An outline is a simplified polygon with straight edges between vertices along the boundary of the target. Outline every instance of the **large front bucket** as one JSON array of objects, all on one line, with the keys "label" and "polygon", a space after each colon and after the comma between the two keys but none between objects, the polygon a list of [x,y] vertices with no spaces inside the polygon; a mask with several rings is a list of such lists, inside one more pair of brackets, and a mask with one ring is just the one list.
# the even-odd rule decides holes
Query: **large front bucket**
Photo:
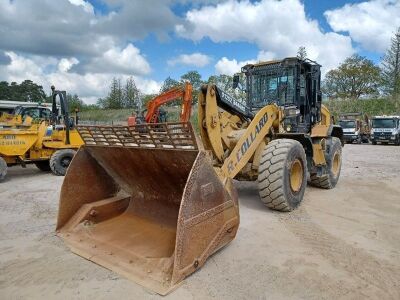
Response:
[{"label": "large front bucket", "polygon": [[198,149],[191,126],[187,122],[178,124],[138,125],[134,127],[91,127],[79,128],[80,133],[86,144],[76,154],[69,168],[62,187],[57,225],[58,235],[63,238],[72,251],[85,258],[125,276],[142,285],[160,294],[166,294],[174,288],[187,276],[203,265],[209,256],[234,238],[239,224],[239,217],[236,193],[229,180],[224,185],[217,175],[206,152]]}]

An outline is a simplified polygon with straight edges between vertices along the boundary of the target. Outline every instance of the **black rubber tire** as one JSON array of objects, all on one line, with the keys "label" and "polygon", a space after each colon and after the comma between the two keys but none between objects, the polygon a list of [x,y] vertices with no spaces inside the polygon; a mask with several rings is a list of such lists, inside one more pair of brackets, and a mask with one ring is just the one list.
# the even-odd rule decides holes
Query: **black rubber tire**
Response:
[{"label": "black rubber tire", "polygon": [[76,153],[76,151],[71,149],[61,149],[63,150],[58,150],[54,153],[53,154],[50,159],[50,166],[51,170],[55,175],[60,176],[64,176],[66,173],[69,165],[73,157]]},{"label": "black rubber tire", "polygon": [[[341,170],[342,158],[342,148],[340,140],[336,137],[332,137],[331,143],[327,150],[329,150],[325,154],[325,158],[327,163],[328,173],[321,176],[317,176],[317,174],[310,174],[310,181],[311,185],[317,187],[325,189],[331,189],[335,187],[339,179]],[[333,162],[334,157],[337,152],[339,152],[339,169],[337,174],[335,175],[332,170]]]},{"label": "black rubber tire", "polygon": [[[297,141],[289,139],[278,139],[272,141],[266,145],[261,157],[258,175],[259,194],[262,202],[270,209],[281,211],[291,211],[297,207],[302,202],[307,182],[307,165],[305,152],[303,146]],[[293,191],[290,181],[290,171],[293,164],[296,160],[301,163],[303,172],[301,184],[298,191]]]},{"label": "black rubber tire", "polygon": [[42,160],[44,161],[40,161],[34,162],[35,166],[40,170],[44,172],[47,172],[51,170],[49,160]]},{"label": "black rubber tire", "polygon": [[372,145],[377,145],[377,142],[376,141],[372,141]]},{"label": "black rubber tire", "polygon": [[6,176],[8,167],[6,162],[1,156],[0,158],[0,181],[2,181],[5,177]]}]

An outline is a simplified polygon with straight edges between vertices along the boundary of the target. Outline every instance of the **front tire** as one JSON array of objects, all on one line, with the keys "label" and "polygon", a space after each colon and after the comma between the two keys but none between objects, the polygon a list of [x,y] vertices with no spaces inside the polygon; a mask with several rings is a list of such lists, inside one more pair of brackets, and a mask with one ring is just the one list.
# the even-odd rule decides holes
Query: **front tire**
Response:
[{"label": "front tire", "polygon": [[58,176],[64,176],[72,159],[76,153],[76,151],[71,149],[61,149],[63,150],[58,150],[51,156],[50,161],[50,167],[53,173],[54,174]]},{"label": "front tire", "polygon": [[297,207],[301,202],[303,198],[307,181],[307,169],[306,156],[303,147],[298,141],[289,139],[276,139],[267,144],[262,154],[260,162],[258,178],[259,192],[261,200],[268,208],[280,211],[291,211]]},{"label": "front tire", "polygon": [[5,177],[6,176],[8,167],[6,162],[1,156],[0,158],[0,181],[2,181]]},{"label": "front tire", "polygon": [[332,137],[331,143],[325,154],[326,164],[327,162],[326,169],[327,167],[326,174],[321,176],[317,176],[317,174],[311,174],[311,185],[321,188],[326,189],[331,189],[335,187],[339,179],[341,170],[342,158],[342,147],[339,139],[335,137]]}]

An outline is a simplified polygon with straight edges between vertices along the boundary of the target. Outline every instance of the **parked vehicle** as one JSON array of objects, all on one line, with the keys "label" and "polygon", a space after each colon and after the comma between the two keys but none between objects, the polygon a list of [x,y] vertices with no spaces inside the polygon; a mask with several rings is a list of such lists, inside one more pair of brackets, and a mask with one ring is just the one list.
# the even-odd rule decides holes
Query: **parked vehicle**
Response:
[{"label": "parked vehicle", "polygon": [[362,143],[369,143],[370,133],[369,119],[366,114],[358,113],[347,113],[339,115],[339,124],[343,130],[343,136],[345,143],[351,143],[355,142],[359,144]]},{"label": "parked vehicle", "polygon": [[387,144],[392,143],[390,144],[400,145],[400,116],[396,115],[392,116],[387,116],[376,116],[372,119],[371,140],[373,145],[376,145],[378,143]]}]

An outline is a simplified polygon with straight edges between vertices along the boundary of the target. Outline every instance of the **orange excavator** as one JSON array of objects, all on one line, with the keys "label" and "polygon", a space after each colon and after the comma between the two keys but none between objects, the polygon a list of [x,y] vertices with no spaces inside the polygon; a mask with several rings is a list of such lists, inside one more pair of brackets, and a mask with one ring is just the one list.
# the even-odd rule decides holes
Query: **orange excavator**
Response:
[{"label": "orange excavator", "polygon": [[162,93],[154,98],[148,102],[147,107],[147,112],[145,116],[143,110],[143,115],[138,117],[132,116],[128,118],[128,126],[135,125],[141,123],[159,123],[166,122],[166,118],[165,114],[161,108],[161,106],[169,102],[180,99],[182,102],[181,107],[180,118],[180,122],[188,122],[190,118],[191,113],[192,99],[192,85],[187,81],[184,86],[175,87],[167,91]]}]

